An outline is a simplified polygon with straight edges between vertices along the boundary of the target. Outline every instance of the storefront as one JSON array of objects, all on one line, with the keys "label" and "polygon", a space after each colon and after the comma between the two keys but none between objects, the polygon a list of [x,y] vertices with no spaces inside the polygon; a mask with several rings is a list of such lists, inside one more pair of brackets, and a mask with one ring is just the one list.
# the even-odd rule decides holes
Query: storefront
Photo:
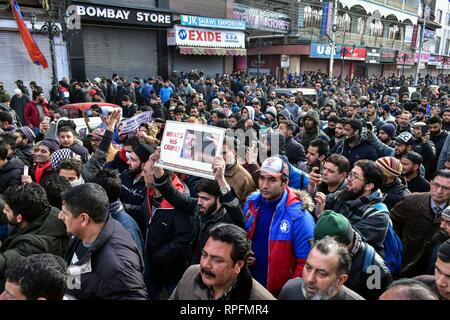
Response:
[{"label": "storefront", "polygon": [[416,69],[415,68],[414,64],[415,60],[415,56],[413,53],[409,52],[405,52],[399,51],[396,58],[397,68],[397,74],[402,75],[409,76],[414,74]]},{"label": "storefront", "polygon": [[379,77],[382,73],[382,66],[380,63],[380,48],[372,48],[368,47],[367,50],[365,63],[366,63],[365,77]]},{"label": "storefront", "polygon": [[395,50],[391,49],[387,49],[381,48],[380,51],[381,76],[386,77],[390,76],[393,74],[397,75],[396,74],[398,73],[397,64],[397,60],[398,52]]},{"label": "storefront", "polygon": [[119,7],[79,2],[72,2],[74,13],[81,18],[81,27],[70,31],[70,47],[72,76],[80,80],[85,78],[104,77],[109,78],[115,73],[131,78],[135,77],[144,78],[158,75],[167,76],[168,71],[167,60],[167,47],[165,43],[165,31],[172,25],[172,13],[158,9],[149,10],[137,8]]},{"label": "storefront", "polygon": [[430,55],[430,58],[428,62],[428,68],[429,72],[432,76],[436,76],[440,74],[448,74],[450,69],[450,57],[441,55]]},{"label": "storefront", "polygon": [[196,69],[203,72],[206,76],[213,77],[218,73],[223,75],[225,68],[225,56],[246,56],[245,41],[245,33],[241,31],[199,28],[177,25],[167,31],[167,44],[170,48],[171,64],[171,70],[179,73],[183,71],[186,72]]},{"label": "storefront", "polygon": [[[337,45],[333,54],[334,60],[333,76],[345,78],[348,76],[352,77],[357,76],[365,76],[365,66],[364,62],[366,58],[366,48]],[[311,58],[304,71],[318,70],[318,66],[323,71],[327,71],[329,68],[329,61],[331,57],[332,49],[330,45],[328,44],[311,43],[310,54],[310,58]],[[322,61],[314,61],[317,59]]]}]

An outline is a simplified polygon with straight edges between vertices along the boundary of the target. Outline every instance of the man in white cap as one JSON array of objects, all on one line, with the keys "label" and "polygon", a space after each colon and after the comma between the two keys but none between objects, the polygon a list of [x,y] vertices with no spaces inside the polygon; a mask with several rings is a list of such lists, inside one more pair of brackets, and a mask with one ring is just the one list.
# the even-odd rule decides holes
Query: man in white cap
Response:
[{"label": "man in white cap", "polygon": [[22,89],[16,88],[15,93],[11,100],[10,106],[12,110],[14,110],[17,115],[18,119],[19,119],[20,125],[24,126],[26,123],[24,116],[25,107],[28,101],[29,101],[29,97],[23,94],[21,90]]}]

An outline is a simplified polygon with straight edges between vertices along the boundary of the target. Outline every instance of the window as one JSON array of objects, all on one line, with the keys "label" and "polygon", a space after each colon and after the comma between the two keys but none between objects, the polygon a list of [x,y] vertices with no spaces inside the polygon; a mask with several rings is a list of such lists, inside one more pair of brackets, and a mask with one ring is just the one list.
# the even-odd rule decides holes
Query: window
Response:
[{"label": "window", "polygon": [[339,14],[337,24],[340,32],[350,32],[351,30],[351,19],[349,14],[347,13],[342,14],[344,15],[340,15]]},{"label": "window", "polygon": [[439,54],[441,41],[441,37],[438,37],[438,35],[435,39],[435,54]]},{"label": "window", "polygon": [[447,21],[446,22],[447,26],[450,26],[450,13],[447,13],[447,20],[446,18]]},{"label": "window", "polygon": [[360,17],[359,19],[358,17],[357,26],[357,32],[358,34],[362,34],[364,33],[365,25],[366,21],[364,17]]},{"label": "window", "polygon": [[439,10],[436,11],[436,22],[440,24],[441,24],[442,20],[442,12],[443,14],[442,10],[437,9]]},{"label": "window", "polygon": [[445,48],[445,50],[443,54],[446,55],[448,55],[449,51],[450,43],[450,39],[446,39]]},{"label": "window", "polygon": [[322,16],[322,10],[314,9],[313,10],[310,6],[306,6],[304,10],[304,27],[307,28],[320,28]]},{"label": "window", "polygon": [[388,38],[389,39],[400,40],[400,27],[399,29],[398,25],[392,25],[389,27]]},{"label": "window", "polygon": [[383,35],[383,25],[380,20],[375,19],[370,23],[369,28],[369,35],[372,36],[382,37]]}]

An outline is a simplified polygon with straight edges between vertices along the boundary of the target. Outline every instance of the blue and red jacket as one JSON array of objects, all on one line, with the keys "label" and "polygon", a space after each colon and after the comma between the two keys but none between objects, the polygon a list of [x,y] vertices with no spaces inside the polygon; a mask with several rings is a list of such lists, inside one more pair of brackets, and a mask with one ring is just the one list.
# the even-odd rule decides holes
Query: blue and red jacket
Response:
[{"label": "blue and red jacket", "polygon": [[[297,195],[287,186],[273,216],[270,228],[269,235],[268,269],[267,274],[267,289],[274,294],[278,294],[286,282],[291,278],[302,277],[303,268],[312,245],[313,239],[315,222],[310,213],[302,208],[302,203]],[[253,241],[258,214],[262,201],[261,193],[257,191],[248,196],[244,209],[245,215],[245,227],[250,239]]]}]

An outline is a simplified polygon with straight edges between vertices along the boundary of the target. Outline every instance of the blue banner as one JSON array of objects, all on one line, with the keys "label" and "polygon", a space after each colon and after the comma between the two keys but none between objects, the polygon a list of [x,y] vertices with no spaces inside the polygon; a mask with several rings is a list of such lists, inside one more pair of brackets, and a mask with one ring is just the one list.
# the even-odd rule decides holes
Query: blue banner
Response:
[{"label": "blue banner", "polygon": [[321,23],[320,34],[322,36],[326,36],[328,33],[327,27],[328,23],[329,2],[327,1],[323,3],[323,11]]},{"label": "blue banner", "polygon": [[[329,59],[331,55],[331,46],[327,44],[321,44],[311,43],[310,56],[312,58],[324,58]],[[336,46],[334,56],[335,59],[340,59],[341,55],[341,46]]]},{"label": "blue banner", "polygon": [[208,17],[193,16],[185,15],[181,15],[180,17],[182,25],[186,26],[199,27],[212,28],[219,29],[242,30],[246,30],[246,23],[245,21],[229,19],[212,18]]}]

